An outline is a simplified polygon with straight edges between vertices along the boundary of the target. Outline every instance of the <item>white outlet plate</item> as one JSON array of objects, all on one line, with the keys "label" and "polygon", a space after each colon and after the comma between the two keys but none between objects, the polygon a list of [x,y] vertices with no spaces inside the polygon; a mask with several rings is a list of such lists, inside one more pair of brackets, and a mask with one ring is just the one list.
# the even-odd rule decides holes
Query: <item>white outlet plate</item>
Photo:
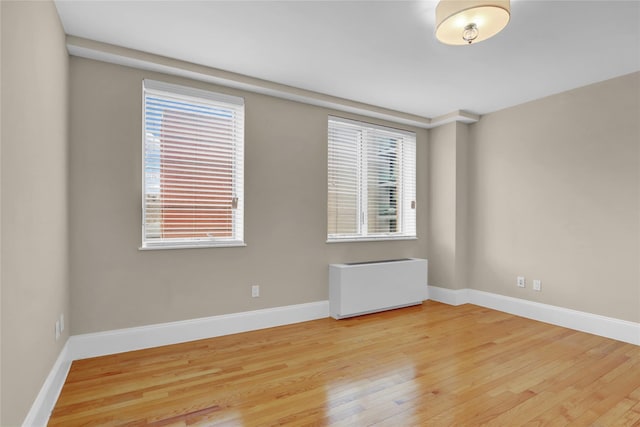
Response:
[{"label": "white outlet plate", "polygon": [[533,280],[533,290],[536,291],[541,291],[541,280]]},{"label": "white outlet plate", "polygon": [[58,320],[56,320],[55,327],[55,338],[57,341],[60,337],[60,321]]},{"label": "white outlet plate", "polygon": [[60,332],[63,332],[65,328],[64,315],[62,312],[60,315]]},{"label": "white outlet plate", "polygon": [[526,286],[526,281],[525,277],[521,276],[518,276],[517,279],[517,286],[521,288],[525,288]]},{"label": "white outlet plate", "polygon": [[260,295],[260,289],[259,285],[252,285],[252,297],[259,297]]}]

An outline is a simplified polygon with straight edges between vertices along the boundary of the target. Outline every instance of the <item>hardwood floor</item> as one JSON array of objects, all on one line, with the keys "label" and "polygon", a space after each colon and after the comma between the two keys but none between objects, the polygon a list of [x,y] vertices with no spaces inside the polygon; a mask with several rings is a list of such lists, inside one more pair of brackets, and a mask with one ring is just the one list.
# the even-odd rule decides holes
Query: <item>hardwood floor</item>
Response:
[{"label": "hardwood floor", "polygon": [[361,426],[517,426],[521,425],[640,426],[640,347],[529,320],[472,305],[453,307],[429,301],[420,306],[343,320],[324,319],[264,330],[84,360],[74,362],[50,421],[51,426],[97,425],[160,426],[211,425],[238,426],[302,425]]}]

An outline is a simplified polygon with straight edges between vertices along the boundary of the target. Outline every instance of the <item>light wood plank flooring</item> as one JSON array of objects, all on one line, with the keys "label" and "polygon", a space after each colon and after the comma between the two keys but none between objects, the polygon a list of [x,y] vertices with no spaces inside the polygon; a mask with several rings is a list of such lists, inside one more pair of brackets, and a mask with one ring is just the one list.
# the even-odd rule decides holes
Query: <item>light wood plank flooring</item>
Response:
[{"label": "light wood plank flooring", "polygon": [[234,426],[308,425],[323,426],[521,426],[640,426],[640,347],[529,320],[472,305],[453,307],[429,301],[420,306],[343,320],[325,319],[252,332],[74,362],[50,421],[51,426],[99,425],[158,426],[213,425]]}]

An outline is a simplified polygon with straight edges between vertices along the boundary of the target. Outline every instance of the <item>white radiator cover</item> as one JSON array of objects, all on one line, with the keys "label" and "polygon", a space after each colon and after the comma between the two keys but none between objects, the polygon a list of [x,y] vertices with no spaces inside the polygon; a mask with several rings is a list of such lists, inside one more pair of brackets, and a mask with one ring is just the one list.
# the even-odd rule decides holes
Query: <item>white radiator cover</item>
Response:
[{"label": "white radiator cover", "polygon": [[428,263],[426,259],[412,259],[408,259],[346,264],[329,264],[329,292],[330,314],[332,318],[339,319],[402,307],[420,304],[427,299],[428,271]]}]

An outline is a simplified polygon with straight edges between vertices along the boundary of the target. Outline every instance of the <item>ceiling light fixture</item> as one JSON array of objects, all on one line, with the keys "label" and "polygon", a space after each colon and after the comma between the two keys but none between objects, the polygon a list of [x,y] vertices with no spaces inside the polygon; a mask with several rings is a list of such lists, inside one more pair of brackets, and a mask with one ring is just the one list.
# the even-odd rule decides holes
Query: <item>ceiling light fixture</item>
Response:
[{"label": "ceiling light fixture", "polygon": [[480,42],[493,36],[505,28],[510,19],[510,0],[494,0],[490,1],[476,0],[441,0],[436,8],[436,37],[441,43],[452,45],[463,45]]}]

